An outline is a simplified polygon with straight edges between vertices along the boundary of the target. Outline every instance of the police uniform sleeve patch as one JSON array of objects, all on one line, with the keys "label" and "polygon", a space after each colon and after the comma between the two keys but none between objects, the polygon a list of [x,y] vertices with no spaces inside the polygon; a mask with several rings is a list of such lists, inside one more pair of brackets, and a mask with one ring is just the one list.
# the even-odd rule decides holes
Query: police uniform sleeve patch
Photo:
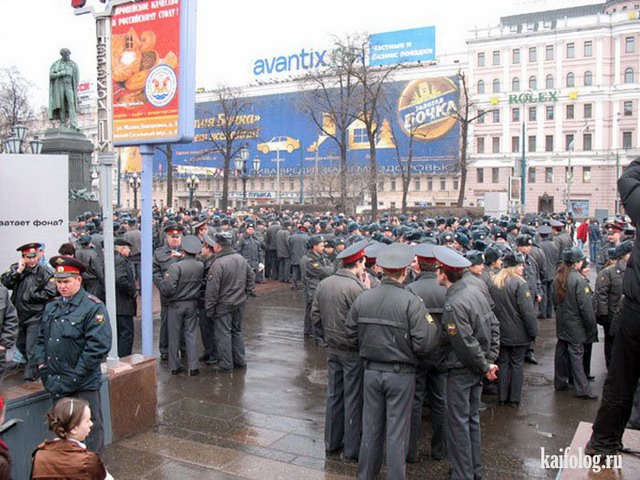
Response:
[{"label": "police uniform sleeve patch", "polygon": [[457,328],[456,324],[452,323],[448,323],[450,324],[447,324],[447,331],[450,336],[456,336],[457,334]]},{"label": "police uniform sleeve patch", "polygon": [[97,314],[96,315],[96,323],[101,324],[103,323],[105,319],[105,315],[101,313]]}]

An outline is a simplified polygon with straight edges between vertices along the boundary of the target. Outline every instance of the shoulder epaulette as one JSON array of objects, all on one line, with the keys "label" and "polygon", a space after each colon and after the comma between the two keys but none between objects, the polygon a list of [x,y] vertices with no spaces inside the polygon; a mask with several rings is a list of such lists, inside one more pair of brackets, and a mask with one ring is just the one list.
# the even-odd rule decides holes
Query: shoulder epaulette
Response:
[{"label": "shoulder epaulette", "polygon": [[97,297],[91,294],[88,294],[87,297],[92,301],[97,304],[102,304],[103,302]]}]

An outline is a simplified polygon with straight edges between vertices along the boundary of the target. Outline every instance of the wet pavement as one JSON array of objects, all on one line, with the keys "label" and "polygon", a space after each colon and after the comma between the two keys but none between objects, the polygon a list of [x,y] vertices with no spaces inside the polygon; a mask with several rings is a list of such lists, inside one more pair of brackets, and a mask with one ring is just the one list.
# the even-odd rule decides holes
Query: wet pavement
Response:
[{"label": "wet pavement", "polygon": [[[339,457],[325,458],[323,439],[324,411],[327,384],[326,349],[302,338],[304,307],[300,292],[292,291],[288,285],[270,281],[259,286],[259,297],[249,299],[243,326],[248,368],[228,374],[217,373],[211,366],[202,365],[199,377],[171,376],[165,362],[160,362],[158,370],[158,427],[108,446],[103,457],[109,471],[118,479],[317,479],[354,478],[356,466],[341,463]],[[555,393],[553,389],[553,359],[555,344],[555,320],[540,320],[540,334],[535,348],[539,365],[526,365],[523,399],[520,408],[497,407],[497,397],[483,396],[488,408],[482,414],[482,457],[485,479],[554,478],[558,471],[541,469],[541,448],[554,455],[568,446],[580,421],[593,422],[600,402],[575,399],[571,391]],[[429,424],[424,423],[417,464],[408,465],[408,479],[448,479],[449,463],[429,461]],[[593,391],[600,394],[605,373],[602,342],[594,347],[592,372],[596,377]],[[139,351],[140,339],[136,338],[135,351]],[[428,423],[428,410],[423,419]]]}]

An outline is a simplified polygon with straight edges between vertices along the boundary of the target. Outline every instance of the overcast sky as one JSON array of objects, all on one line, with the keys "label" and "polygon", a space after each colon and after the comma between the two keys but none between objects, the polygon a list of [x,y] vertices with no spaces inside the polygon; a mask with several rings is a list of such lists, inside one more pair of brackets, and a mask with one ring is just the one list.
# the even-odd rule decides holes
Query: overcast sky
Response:
[{"label": "overcast sky", "polygon": [[[384,2],[353,0],[325,0],[321,2],[302,2],[298,0],[274,0],[267,2],[260,0],[198,0],[196,86],[209,89],[221,84],[245,85],[255,80],[251,69],[257,59],[300,52],[301,48],[328,48],[333,36],[362,32],[378,33],[432,25],[436,27],[436,54],[464,52],[466,38],[470,29],[498,24],[500,16],[531,11],[536,11],[604,2],[596,0],[458,0],[446,2],[436,1],[396,0]],[[60,47],[68,47],[72,52],[71,58],[79,64],[82,80],[95,80],[95,21],[91,15],[75,16],[69,0],[0,0],[3,25],[0,31],[0,69],[15,66],[27,80],[33,83],[34,106],[43,105],[48,101],[48,71],[52,62],[58,59]],[[87,0],[101,7],[97,0]]]}]

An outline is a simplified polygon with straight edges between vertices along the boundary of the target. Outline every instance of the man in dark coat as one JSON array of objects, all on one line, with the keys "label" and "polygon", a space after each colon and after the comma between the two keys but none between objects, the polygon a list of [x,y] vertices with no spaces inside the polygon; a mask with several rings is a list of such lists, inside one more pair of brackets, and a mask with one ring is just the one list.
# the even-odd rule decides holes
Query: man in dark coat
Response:
[{"label": "man in dark coat", "polygon": [[134,268],[131,264],[128,259],[132,246],[125,238],[116,238],[114,241],[115,285],[116,301],[116,312],[118,343],[118,357],[131,356],[134,338],[134,322],[133,318],[137,313],[137,305],[136,298],[137,292],[134,274]]},{"label": "man in dark coat", "polygon": [[298,289],[298,282],[302,282],[303,278],[301,272],[300,261],[307,251],[307,243],[309,239],[308,231],[306,227],[301,224],[296,231],[291,234],[288,241],[291,254],[291,267],[293,287],[291,288]]}]

